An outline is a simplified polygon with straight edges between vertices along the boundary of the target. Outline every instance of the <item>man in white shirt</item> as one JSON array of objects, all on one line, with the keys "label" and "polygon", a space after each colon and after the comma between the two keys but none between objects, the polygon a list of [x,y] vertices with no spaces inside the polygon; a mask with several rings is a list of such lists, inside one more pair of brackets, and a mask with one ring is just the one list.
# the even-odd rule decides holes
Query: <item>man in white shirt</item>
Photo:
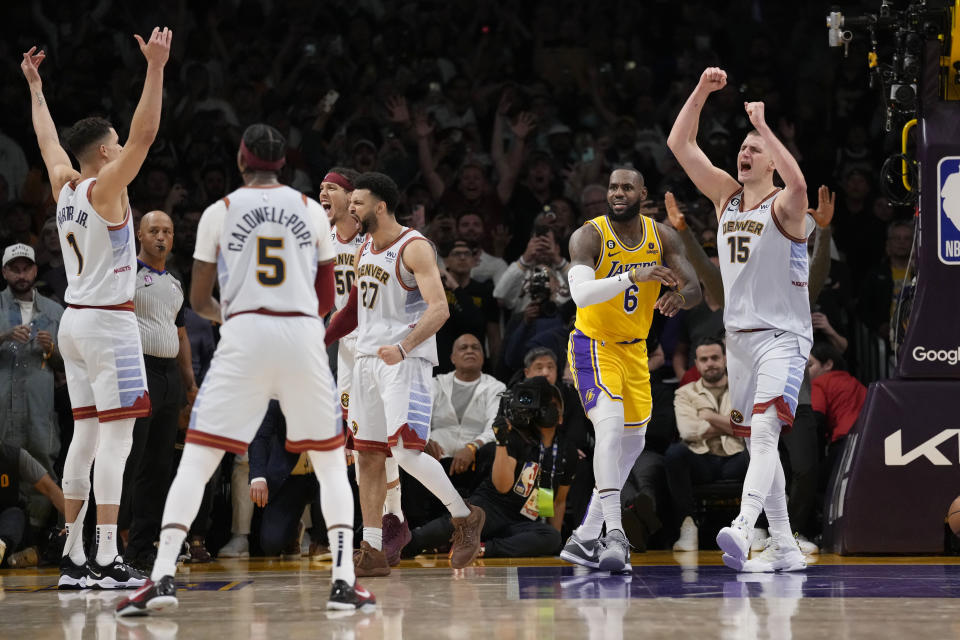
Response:
[{"label": "man in white shirt", "polygon": [[[462,495],[469,495],[484,477],[484,469],[492,465],[492,452],[489,447],[480,449],[495,440],[492,426],[505,385],[495,378],[481,372],[484,361],[483,346],[473,334],[462,334],[454,343],[450,358],[455,368],[453,372],[437,375],[433,380],[433,406],[430,437],[424,451],[439,460],[451,477],[452,482]],[[410,490],[419,497],[405,499],[405,511],[415,527],[434,518],[443,511],[442,507],[417,481],[403,487],[404,495]],[[410,507],[419,505],[416,514],[410,515]]]}]

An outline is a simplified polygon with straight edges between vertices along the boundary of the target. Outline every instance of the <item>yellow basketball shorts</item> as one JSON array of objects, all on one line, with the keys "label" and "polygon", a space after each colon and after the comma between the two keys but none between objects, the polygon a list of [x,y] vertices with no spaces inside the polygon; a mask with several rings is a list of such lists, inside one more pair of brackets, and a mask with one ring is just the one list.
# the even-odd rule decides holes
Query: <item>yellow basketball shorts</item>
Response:
[{"label": "yellow basketball shorts", "polygon": [[583,407],[587,413],[595,406],[601,394],[605,394],[613,400],[623,403],[626,428],[638,428],[646,425],[651,418],[652,402],[646,344],[643,339],[626,342],[593,339],[577,329],[571,332],[568,344],[568,360]]}]

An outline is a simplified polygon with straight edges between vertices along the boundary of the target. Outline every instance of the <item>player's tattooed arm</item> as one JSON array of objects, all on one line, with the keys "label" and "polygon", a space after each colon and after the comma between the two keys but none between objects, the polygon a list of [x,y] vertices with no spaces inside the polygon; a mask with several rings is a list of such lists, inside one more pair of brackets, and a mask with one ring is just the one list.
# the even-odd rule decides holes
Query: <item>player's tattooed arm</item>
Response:
[{"label": "player's tattooed arm", "polygon": [[219,302],[213,296],[214,287],[217,277],[217,264],[195,259],[193,263],[190,293],[190,302],[193,309],[200,316],[213,322],[219,323],[223,321]]},{"label": "player's tattooed arm", "polygon": [[669,317],[675,315],[681,308],[689,309],[699,304],[702,298],[702,294],[696,272],[686,256],[683,244],[676,231],[667,225],[656,223],[661,242],[661,249],[664,263],[668,264],[677,279],[676,289],[665,293],[657,302],[655,306],[663,314]]}]

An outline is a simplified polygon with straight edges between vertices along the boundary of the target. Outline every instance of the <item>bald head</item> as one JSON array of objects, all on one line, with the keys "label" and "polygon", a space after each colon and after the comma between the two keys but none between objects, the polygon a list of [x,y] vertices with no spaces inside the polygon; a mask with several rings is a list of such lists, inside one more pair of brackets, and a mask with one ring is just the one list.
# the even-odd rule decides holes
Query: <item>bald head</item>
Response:
[{"label": "bald head", "polygon": [[472,381],[480,375],[484,361],[483,345],[473,334],[462,334],[454,343],[450,358],[455,368],[457,378],[466,381]]},{"label": "bald head", "polygon": [[142,261],[159,270],[164,270],[166,259],[172,249],[174,232],[174,225],[172,219],[164,211],[155,210],[147,213],[142,217],[137,234],[141,246],[139,257]]}]

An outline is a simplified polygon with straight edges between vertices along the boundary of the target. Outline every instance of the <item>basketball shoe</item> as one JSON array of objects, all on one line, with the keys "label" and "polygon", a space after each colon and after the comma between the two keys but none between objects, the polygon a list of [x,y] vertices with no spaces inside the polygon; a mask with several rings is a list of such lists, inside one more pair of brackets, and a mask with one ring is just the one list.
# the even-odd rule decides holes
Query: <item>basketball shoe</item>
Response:
[{"label": "basketball shoe", "polygon": [[603,538],[601,543],[602,547],[599,554],[598,568],[602,571],[608,571],[615,572],[628,571],[631,569],[630,560],[630,546],[623,531],[618,529],[614,529]]},{"label": "basketball shoe", "polygon": [[58,590],[75,590],[87,588],[87,569],[85,564],[78,565],[73,562],[68,555],[62,557],[60,565],[60,577],[58,583]]},{"label": "basketball shoe", "polygon": [[88,588],[103,589],[133,589],[143,586],[147,580],[147,576],[125,562],[122,557],[118,555],[111,564],[103,566],[94,559],[88,559],[86,584]]},{"label": "basketball shoe", "polygon": [[385,514],[382,518],[382,538],[383,550],[391,567],[397,566],[401,559],[401,550],[411,541],[412,537],[406,518],[401,522],[399,517],[393,514]]},{"label": "basketball shoe", "polygon": [[570,536],[560,554],[561,559],[571,563],[593,569],[599,568],[599,545],[597,540],[585,540],[579,537],[575,530]]},{"label": "basketball shoe", "polygon": [[716,540],[719,547],[724,552],[723,560],[726,565],[736,571],[740,571],[749,554],[751,543],[752,533],[745,517],[740,515],[727,527],[722,528],[718,533]]},{"label": "basketball shoe", "polygon": [[[807,567],[806,559],[796,539],[791,536],[782,537],[775,534],[767,538],[763,552],[757,557],[744,561],[741,571],[747,573],[755,573],[779,571],[800,571]],[[723,562],[727,563],[725,553]]]},{"label": "basketball shoe", "polygon": [[158,611],[177,608],[176,587],[173,576],[163,576],[155,583],[149,580],[129,597],[119,603],[116,609],[116,615],[120,617],[148,615],[150,611]]},{"label": "basketball shoe", "polygon": [[376,597],[357,583],[352,586],[343,580],[335,580],[332,585],[330,596],[327,603],[327,609],[334,610],[351,610],[374,606],[376,603]]},{"label": "basketball shoe", "polygon": [[461,569],[473,562],[478,556],[480,552],[481,535],[486,515],[482,508],[466,503],[471,512],[468,516],[451,519],[454,529],[451,541],[451,546],[449,557],[451,567],[455,569]]}]

